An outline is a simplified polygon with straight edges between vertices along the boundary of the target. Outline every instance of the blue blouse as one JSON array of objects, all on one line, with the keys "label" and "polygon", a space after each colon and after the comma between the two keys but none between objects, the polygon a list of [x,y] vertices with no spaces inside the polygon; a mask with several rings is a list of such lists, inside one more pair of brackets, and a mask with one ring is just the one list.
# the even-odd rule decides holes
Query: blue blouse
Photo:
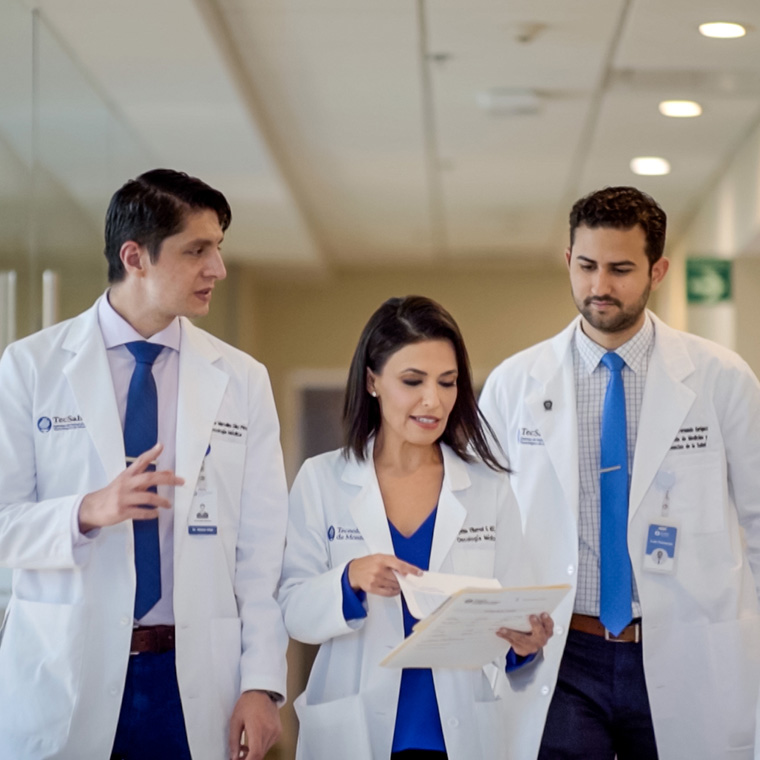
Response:
[{"label": "blue blouse", "polygon": [[[395,752],[411,749],[446,751],[431,669],[404,668],[402,674],[392,749]],[[395,554],[398,558],[424,570],[428,570],[437,511],[436,507],[412,536],[406,537],[388,520]],[[367,613],[363,605],[366,595],[364,591],[353,591],[348,581],[348,565],[342,576],[343,603],[342,608],[346,621],[366,617]],[[506,658],[506,670],[511,671],[534,659],[535,655],[523,657],[517,655],[510,648]],[[402,595],[404,634],[407,638],[418,621],[410,613]]]},{"label": "blue blouse", "polygon": [[[392,750],[394,752],[410,749],[446,751],[431,669],[405,669],[402,673]],[[437,509],[436,507],[412,536],[407,537],[400,533],[389,520],[389,524],[395,556],[424,570],[428,569]],[[344,619],[349,620],[365,617],[367,613],[362,604],[366,597],[366,592],[353,590],[348,582],[348,565],[342,577]],[[402,596],[404,631],[405,637],[409,636],[417,620],[412,617]]]}]

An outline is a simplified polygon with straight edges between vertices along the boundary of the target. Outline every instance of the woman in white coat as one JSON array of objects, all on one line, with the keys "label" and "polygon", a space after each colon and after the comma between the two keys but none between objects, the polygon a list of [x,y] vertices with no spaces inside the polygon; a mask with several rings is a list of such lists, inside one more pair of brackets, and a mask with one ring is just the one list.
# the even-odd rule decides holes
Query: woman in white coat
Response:
[{"label": "woman in white coat", "polygon": [[378,664],[410,631],[414,622],[401,596],[396,574],[420,573],[420,569],[498,578],[504,585],[520,583],[520,518],[506,473],[489,449],[472,388],[468,358],[457,324],[441,306],[426,298],[414,296],[387,300],[373,315],[364,330],[351,364],[344,408],[345,448],[307,460],[293,485],[280,600],[289,634],[299,641],[321,645],[307,687],[295,704],[300,723],[298,760],[374,760],[411,758],[490,759],[503,756],[505,744],[500,735],[503,707],[496,695],[505,670],[522,666],[552,635],[550,616],[533,617],[530,634],[501,629],[497,634],[513,645],[506,660],[476,671],[384,668]]}]

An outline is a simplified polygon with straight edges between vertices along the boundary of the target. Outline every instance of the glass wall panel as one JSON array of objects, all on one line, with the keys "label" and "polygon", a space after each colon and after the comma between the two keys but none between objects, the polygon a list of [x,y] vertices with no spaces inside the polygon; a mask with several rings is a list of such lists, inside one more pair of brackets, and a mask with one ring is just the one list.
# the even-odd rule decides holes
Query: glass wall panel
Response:
[{"label": "glass wall panel", "polygon": [[[28,10],[16,0],[0,0],[0,269],[17,272],[17,310],[15,324],[24,327],[28,310],[22,316],[19,312],[27,300],[18,297],[18,290],[25,288],[28,278],[31,212],[32,122],[32,17]],[[0,612],[4,609],[10,594],[11,570],[0,567]],[[0,312],[0,334],[4,335],[8,324],[8,315],[4,307]]]},{"label": "glass wall panel", "polygon": [[[104,213],[112,192],[127,180],[155,164],[126,121],[74,59],[39,11],[34,11],[19,0],[0,0],[0,272],[12,270],[17,273],[16,334],[17,338],[41,328],[41,273],[48,268],[58,272],[60,299],[59,318],[68,318],[90,305],[106,285],[106,265],[102,256]],[[5,606],[10,588],[10,571],[0,568],[0,611]],[[1,308],[0,319],[9,321]]]},{"label": "glass wall panel", "polygon": [[[17,272],[17,290],[23,292],[27,286],[30,238],[31,206],[32,126],[32,18],[29,10],[16,0],[0,0],[0,271],[12,270]],[[16,325],[22,333],[26,325],[26,299],[17,297]],[[0,313],[0,334],[4,334],[9,319],[3,309]]]},{"label": "glass wall panel", "polygon": [[87,306],[104,289],[106,268],[102,257],[104,217],[109,199],[116,188],[151,165],[147,151],[142,147],[121,116],[99,91],[97,86],[72,58],[65,46],[41,16],[35,16],[35,105],[36,127],[34,194],[35,249],[32,253],[35,283],[39,283],[42,270],[47,268],[60,272],[61,316],[70,316]]}]

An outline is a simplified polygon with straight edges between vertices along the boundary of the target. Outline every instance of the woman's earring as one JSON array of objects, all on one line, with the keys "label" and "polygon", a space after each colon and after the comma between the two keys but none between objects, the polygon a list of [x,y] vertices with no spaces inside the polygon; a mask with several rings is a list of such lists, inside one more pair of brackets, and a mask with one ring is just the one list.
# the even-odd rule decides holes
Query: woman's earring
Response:
[{"label": "woman's earring", "polygon": [[370,394],[373,398],[377,398],[377,392],[373,390],[373,391],[370,392]]}]

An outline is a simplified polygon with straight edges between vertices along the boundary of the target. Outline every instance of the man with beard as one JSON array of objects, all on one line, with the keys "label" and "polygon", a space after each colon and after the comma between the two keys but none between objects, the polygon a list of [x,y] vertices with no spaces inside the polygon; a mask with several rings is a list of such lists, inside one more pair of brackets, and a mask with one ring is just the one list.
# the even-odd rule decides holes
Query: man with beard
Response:
[{"label": "man with beard", "polygon": [[579,199],[570,213],[570,244],[565,253],[573,297],[580,314],[563,332],[506,360],[490,375],[480,404],[508,458],[536,581],[545,584],[571,582],[575,590],[554,613],[555,633],[536,666],[512,675],[512,685],[532,693],[537,705],[535,722],[508,726],[514,742],[509,756],[541,759],[630,760],[714,760],[752,757],[760,666],[760,617],[757,586],[760,575],[760,384],[740,356],[718,345],[668,327],[645,307],[651,290],[658,287],[669,269],[664,250],[666,215],[652,198],[632,187],[611,187]]}]

